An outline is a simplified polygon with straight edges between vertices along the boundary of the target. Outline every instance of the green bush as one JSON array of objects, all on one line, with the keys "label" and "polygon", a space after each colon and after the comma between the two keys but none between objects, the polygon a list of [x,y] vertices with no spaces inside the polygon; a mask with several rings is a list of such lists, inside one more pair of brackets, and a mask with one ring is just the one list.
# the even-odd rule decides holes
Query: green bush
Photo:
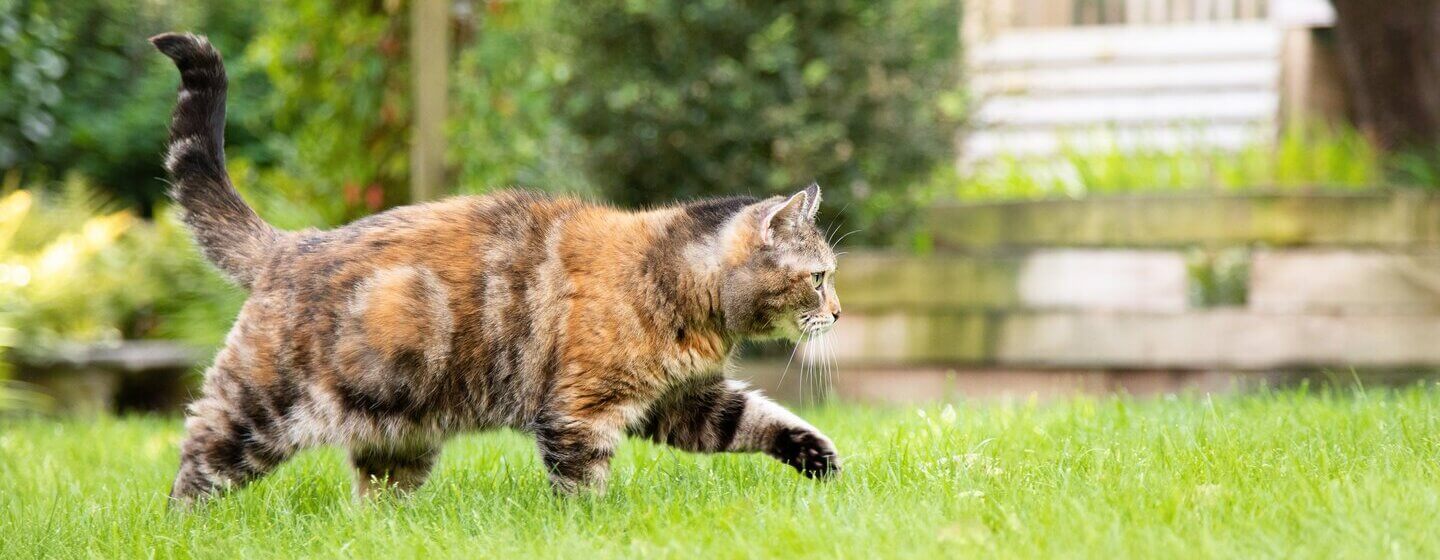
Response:
[{"label": "green bush", "polygon": [[0,345],[37,352],[68,342],[108,343],[141,338],[172,338],[202,345],[218,345],[244,296],[198,257],[185,229],[171,212],[161,212],[153,222],[140,220],[129,210],[115,210],[83,182],[72,180],[58,193],[17,189],[0,198],[0,341]]},{"label": "green bush", "polygon": [[155,33],[176,29],[201,29],[230,57],[232,124],[228,133],[230,153],[264,161],[270,159],[255,131],[255,122],[269,120],[263,114],[266,89],[259,75],[234,60],[257,22],[254,10],[238,3],[210,2],[96,0],[34,1],[0,0],[0,93],[0,169],[21,169],[35,181],[80,172],[92,178],[98,187],[122,200],[146,210],[163,196],[161,160],[168,116],[178,81],[173,67],[144,40]]},{"label": "green bush", "polygon": [[679,198],[736,193],[768,194],[793,189],[815,179],[825,186],[832,212],[846,207],[847,228],[861,228],[870,239],[884,238],[906,221],[911,189],[951,158],[953,125],[958,114],[958,3],[951,0],[796,0],[776,2],[695,2],[680,0],[610,0],[568,4],[558,17],[562,30],[574,40],[572,65],[557,102],[571,129],[585,141],[586,172],[607,197],[628,204],[642,204]]},{"label": "green bush", "polygon": [[[407,203],[410,109],[410,88],[408,56],[408,11],[402,2],[337,2],[330,0],[297,0],[256,4],[262,24],[246,50],[245,63],[263,69],[271,87],[268,110],[273,111],[274,120],[268,124],[269,143],[278,153],[278,167],[260,165],[245,169],[255,181],[237,181],[243,187],[254,186],[262,207],[277,211],[268,217],[283,226],[297,227],[339,224],[393,205]],[[314,221],[290,223],[286,211],[298,205],[299,217]]]},{"label": "green bush", "polygon": [[[895,0],[877,3],[807,1],[725,5],[676,2],[576,3],[543,0],[465,4],[476,12],[457,12],[450,160],[459,192],[481,192],[508,185],[590,193],[592,184],[627,204],[736,192],[762,194],[791,189],[815,178],[827,185],[832,207],[860,217],[847,225],[875,237],[901,223],[914,198],[906,191],[948,159],[956,96],[956,3],[948,0]],[[189,29],[206,34],[225,52],[232,83],[227,147],[238,185],[268,217],[285,227],[337,224],[407,200],[409,100],[407,3],[400,2],[347,3],[324,0],[260,3],[100,0],[0,0],[0,90],[19,94],[0,96],[0,169],[20,169],[32,185],[77,172],[144,215],[162,198],[160,156],[176,80],[172,67],[143,38],[162,30]]]},{"label": "green bush", "polygon": [[452,74],[452,104],[449,160],[455,168],[457,191],[473,193],[486,192],[498,187],[515,186],[551,191],[589,193],[591,189],[582,169],[580,140],[568,130],[554,110],[556,91],[573,70],[567,55],[571,42],[554,27],[557,10],[570,5],[556,0],[528,0],[524,2],[491,3],[474,21],[475,29],[465,37]]}]

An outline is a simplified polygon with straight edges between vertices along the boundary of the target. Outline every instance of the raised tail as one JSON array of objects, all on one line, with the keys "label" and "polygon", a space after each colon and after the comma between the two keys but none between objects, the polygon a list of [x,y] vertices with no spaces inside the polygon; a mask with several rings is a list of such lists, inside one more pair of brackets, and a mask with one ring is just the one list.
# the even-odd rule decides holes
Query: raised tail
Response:
[{"label": "raised tail", "polygon": [[181,86],[170,129],[170,139],[165,165],[173,181],[170,194],[183,208],[183,220],[191,229],[204,255],[227,275],[246,288],[251,287],[264,259],[280,239],[281,233],[261,219],[233,187],[225,167],[224,142],[227,78],[220,54],[205,38],[191,34],[166,33],[152,37],[149,41],[175,63],[181,74]]}]

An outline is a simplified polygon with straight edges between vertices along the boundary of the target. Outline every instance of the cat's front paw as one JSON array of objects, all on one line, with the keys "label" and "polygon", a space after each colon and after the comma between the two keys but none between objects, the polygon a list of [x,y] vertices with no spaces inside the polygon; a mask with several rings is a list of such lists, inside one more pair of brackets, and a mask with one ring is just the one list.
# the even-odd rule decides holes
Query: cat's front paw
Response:
[{"label": "cat's front paw", "polygon": [[769,454],[795,469],[808,478],[827,478],[839,472],[841,468],[838,455],[833,444],[823,435],[813,430],[796,428],[788,428],[778,431]]}]

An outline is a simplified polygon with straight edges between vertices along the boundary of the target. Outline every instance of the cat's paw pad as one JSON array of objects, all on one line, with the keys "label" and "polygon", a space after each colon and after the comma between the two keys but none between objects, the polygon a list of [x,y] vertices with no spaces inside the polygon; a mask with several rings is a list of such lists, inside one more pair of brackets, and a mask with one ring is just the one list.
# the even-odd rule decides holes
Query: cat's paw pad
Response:
[{"label": "cat's paw pad", "polygon": [[824,436],[815,431],[800,429],[786,429],[777,434],[770,454],[809,478],[827,478],[839,472],[841,468],[839,458],[833,444]]}]

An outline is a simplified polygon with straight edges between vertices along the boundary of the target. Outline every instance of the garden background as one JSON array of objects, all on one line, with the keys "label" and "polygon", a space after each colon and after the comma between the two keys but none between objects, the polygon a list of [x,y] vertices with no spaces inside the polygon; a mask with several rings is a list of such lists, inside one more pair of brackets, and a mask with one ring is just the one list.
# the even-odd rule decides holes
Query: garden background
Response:
[{"label": "garden background", "polygon": [[[142,38],[164,29],[205,32],[226,55],[232,81],[227,149],[236,184],[267,219],[284,228],[327,227],[428,196],[521,187],[639,206],[724,194],[772,195],[817,179],[827,190],[821,221],[849,254],[839,283],[854,316],[831,349],[848,374],[805,387],[781,384],[786,348],[758,346],[752,376],[788,397],[842,395],[920,401],[963,388],[974,394],[1131,390],[1143,392],[1221,388],[1360,366],[1387,375],[1429,370],[1440,356],[1416,350],[1434,332],[1439,269],[1432,230],[1436,110],[1423,96],[1384,93],[1425,90],[1434,48],[1410,5],[1366,19],[1312,0],[959,2],[945,0],[749,3],[472,1],[434,3],[295,1],[241,7],[227,2],[7,1],[0,5],[0,170],[0,346],[4,352],[10,406],[35,405],[37,382],[60,408],[115,410],[130,393],[140,408],[175,408],[245,297],[200,261],[165,200],[160,157],[176,78]],[[1257,359],[1240,341],[1198,353],[1181,348],[1225,335],[1270,341],[1271,359]],[[1315,337],[1353,342],[1340,350],[1316,355]],[[440,96],[426,118],[416,95]],[[1374,51],[1396,63],[1371,72]],[[1295,284],[1339,274],[1316,289]]]},{"label": "garden background", "polygon": [[[0,0],[0,556],[601,556],[1239,556],[1434,557],[1440,540],[1428,527],[1440,511],[1436,466],[1440,307],[1440,2],[1429,0],[788,0],[779,2],[646,0],[292,0],[256,3],[164,0]],[[339,450],[310,451],[265,480],[188,517],[165,509],[184,405],[246,296],[203,262],[166,198],[161,156],[178,77],[144,39],[172,29],[204,33],[224,53],[231,82],[226,156],[235,184],[263,217],[282,228],[331,227],[414,200],[519,187],[639,208],[711,195],[785,193],[816,180],[826,189],[820,222],[842,251],[836,282],[847,316],[828,337],[796,348],[773,342],[746,347],[737,374],[792,403],[837,441],[847,469],[835,483],[817,486],[760,457],[696,456],[643,442],[626,443],[608,496],[569,501],[550,496],[530,442],[513,432],[464,437],[444,453],[433,482],[411,499],[351,503]]]}]

